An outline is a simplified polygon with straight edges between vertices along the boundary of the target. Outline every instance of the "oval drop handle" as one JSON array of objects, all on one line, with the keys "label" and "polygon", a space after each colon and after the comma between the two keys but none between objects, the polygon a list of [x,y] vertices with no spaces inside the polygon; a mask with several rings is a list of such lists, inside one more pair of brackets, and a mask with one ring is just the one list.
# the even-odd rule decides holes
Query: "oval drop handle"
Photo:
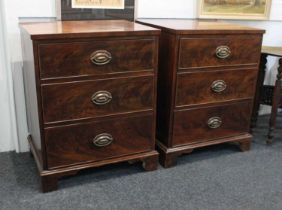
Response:
[{"label": "oval drop handle", "polygon": [[216,93],[220,93],[226,90],[227,86],[226,82],[223,80],[217,80],[213,82],[211,86],[212,91]]},{"label": "oval drop handle", "polygon": [[99,91],[95,93],[94,93],[92,97],[92,102],[97,105],[105,105],[109,103],[112,99],[112,94],[110,92],[106,91]]},{"label": "oval drop handle", "polygon": [[231,56],[231,49],[227,46],[219,46],[218,48],[217,46],[216,53],[216,57],[220,59],[226,59]]},{"label": "oval drop handle", "polygon": [[106,50],[99,50],[94,52],[93,52],[90,57],[91,62],[96,65],[100,66],[108,64],[112,60],[112,56],[111,53]]},{"label": "oval drop handle", "polygon": [[100,134],[96,136],[93,140],[93,142],[94,146],[99,147],[104,147],[108,146],[112,143],[114,139],[113,139],[112,135],[111,135],[107,133],[102,133],[104,134]]},{"label": "oval drop handle", "polygon": [[222,119],[219,117],[213,117],[209,119],[207,123],[209,127],[209,128],[214,129],[221,127],[222,123]]}]

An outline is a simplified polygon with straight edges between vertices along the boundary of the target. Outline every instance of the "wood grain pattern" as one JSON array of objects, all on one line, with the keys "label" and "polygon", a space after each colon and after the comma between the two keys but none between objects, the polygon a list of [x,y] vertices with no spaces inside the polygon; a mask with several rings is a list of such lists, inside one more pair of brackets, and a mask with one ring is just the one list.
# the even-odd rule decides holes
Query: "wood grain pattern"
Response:
[{"label": "wood grain pattern", "polygon": [[[180,43],[179,62],[179,66],[180,72],[182,69],[193,68],[215,67],[218,66],[231,66],[242,65],[247,64],[258,65],[261,45],[261,37],[256,35],[243,35],[237,36],[226,35],[222,36],[204,36],[196,38],[186,37],[181,38]],[[221,59],[217,58],[216,53],[216,49],[220,46],[228,46],[231,51],[231,56],[225,59]]]},{"label": "wood grain pattern", "polygon": [[[243,133],[247,133],[249,130],[250,113],[252,109],[252,101],[246,101],[248,102],[237,103],[229,105],[223,106],[216,106],[204,108],[198,108],[187,110],[175,111],[174,124],[173,145],[178,146],[182,145],[202,142],[212,140],[217,138],[221,138],[239,135]],[[219,116],[222,120],[222,123],[221,127],[214,129],[210,128],[207,123],[210,118]]]},{"label": "wood grain pattern", "polygon": [[[109,115],[149,110],[153,110],[154,96],[153,92],[154,90],[154,78],[150,76],[148,77],[140,77],[124,78],[87,81],[76,81],[68,83],[42,85],[42,98],[44,122],[46,123],[50,123],[58,121],[65,121],[99,117]],[[112,99],[108,104],[102,105],[97,105],[92,102],[91,98],[97,91],[107,91],[112,94]]]},{"label": "wood grain pattern", "polygon": [[47,192],[53,191],[58,189],[58,183],[59,179],[65,176],[71,176],[75,175],[80,171],[85,169],[103,166],[110,164],[129,161],[130,162],[135,162],[139,161],[143,162],[143,168],[149,171],[157,169],[158,165],[157,162],[159,154],[154,150],[147,152],[134,154],[126,156],[118,157],[114,159],[108,159],[95,162],[88,162],[81,164],[77,165],[73,165],[55,169],[56,170],[43,170],[40,165],[39,160],[38,154],[34,151],[36,151],[32,138],[30,138],[29,141],[31,149],[32,154],[34,157],[40,175],[42,191]]},{"label": "wood grain pattern", "polygon": [[191,153],[195,149],[208,146],[226,143],[229,143],[233,145],[231,146],[239,146],[239,149],[243,152],[250,150],[251,146],[252,136],[253,135],[247,134],[238,135],[230,137],[220,138],[208,141],[195,143],[193,144],[188,144],[177,147],[166,147],[168,146],[162,144],[161,142],[157,141],[158,148],[160,153],[160,163],[163,167],[167,168],[175,166],[177,163],[177,158],[183,154],[187,154]]},{"label": "wood grain pattern", "polygon": [[173,36],[166,33],[162,33],[161,38],[160,58],[158,76],[157,113],[157,138],[166,144],[170,144],[172,132],[173,111],[174,103],[174,91],[176,79],[176,75],[174,71],[177,65],[177,61],[174,56],[178,50],[177,39]]},{"label": "wood grain pattern", "polygon": [[92,21],[56,21],[32,23],[31,22],[25,23],[21,23],[21,28],[27,32],[32,40],[47,40],[49,41],[58,39],[59,40],[88,38],[92,39],[94,36],[95,38],[102,37],[115,37],[138,36],[156,36],[160,35],[160,30],[150,27],[132,22],[124,20],[96,20]]},{"label": "wood grain pattern", "polygon": [[[252,137],[249,133],[250,118],[258,69],[263,30],[216,21],[203,21],[179,19],[139,19],[138,22],[149,26],[156,27],[162,30],[160,50],[158,97],[157,147],[160,153],[160,163],[165,167],[171,167],[177,163],[177,157],[185,153],[189,153],[197,148],[228,142],[237,142],[243,151],[249,150]],[[217,80],[221,80],[228,86],[222,93],[211,92],[211,85]],[[207,125],[208,120],[214,116],[221,117],[222,124],[220,128],[212,129]],[[220,118],[214,118],[212,122],[220,122]]]},{"label": "wood grain pattern", "polygon": [[[149,27],[125,21],[56,21],[47,23],[34,23],[20,24],[23,35],[25,79],[29,126],[31,135],[28,140],[41,178],[42,192],[57,190],[59,179],[64,176],[74,175],[81,170],[115,163],[131,161],[141,161],[145,170],[149,171],[157,169],[158,154],[155,150],[156,102],[156,92],[158,56],[158,42],[159,30]],[[97,52],[93,57],[93,53],[99,50],[105,50]],[[96,146],[106,146],[101,148]]]},{"label": "wood grain pattern", "polygon": [[203,35],[224,34],[222,35],[231,34],[236,34],[240,35],[245,34],[262,34],[265,32],[264,30],[251,27],[243,26],[238,24],[234,24],[226,22],[211,20],[201,20],[179,19],[153,19],[147,18],[149,19],[138,19],[137,22],[144,24],[149,26],[158,28],[165,32],[176,35]]},{"label": "wood grain pattern", "polygon": [[[135,117],[129,118],[121,118],[118,120],[97,121],[92,123],[73,125],[50,128],[45,130],[48,160],[48,166],[50,169],[69,165],[73,165],[90,161],[98,161],[122,156],[149,151],[153,149],[154,145],[154,138],[151,131],[153,115],[136,118]],[[94,146],[92,140],[98,135],[103,133],[108,133],[112,135],[114,139],[112,144],[108,146],[99,148]]]},{"label": "wood grain pattern", "polygon": [[43,128],[42,124],[41,105],[40,94],[38,94],[40,87],[40,82],[38,78],[39,73],[37,70],[38,66],[37,53],[37,45],[30,40],[29,34],[25,31],[21,29],[22,52],[23,56],[23,73],[25,96],[28,131],[32,136],[35,147],[34,153],[36,151],[41,166],[45,168],[47,164],[45,153],[44,141],[44,137],[42,133]]},{"label": "wood grain pattern", "polygon": [[[155,47],[155,41],[152,39],[122,39],[116,40],[107,39],[103,40],[96,40],[83,42],[59,43],[39,44],[40,70],[40,75],[42,79],[58,77],[64,77],[85,76],[98,75],[129,72],[134,71],[136,72],[141,71],[151,71],[153,70]],[[91,54],[99,50],[105,50],[111,53],[112,59],[107,65],[97,65],[91,62],[90,58]]]},{"label": "wood grain pattern", "polygon": [[[195,105],[222,102],[241,99],[252,99],[254,96],[254,89],[256,84],[257,76],[257,69],[243,69],[239,70],[233,70],[213,71],[199,72],[180,74],[178,76],[176,95],[176,107],[188,106]],[[211,87],[214,81],[221,80],[225,82],[227,87],[223,92],[218,93],[213,91]]]}]

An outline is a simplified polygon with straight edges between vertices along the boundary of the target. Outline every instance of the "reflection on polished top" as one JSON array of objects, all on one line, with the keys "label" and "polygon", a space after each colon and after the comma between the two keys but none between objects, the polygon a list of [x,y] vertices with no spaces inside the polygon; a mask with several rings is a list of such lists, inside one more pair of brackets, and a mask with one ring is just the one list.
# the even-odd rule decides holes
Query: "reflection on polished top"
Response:
[{"label": "reflection on polished top", "polygon": [[172,33],[183,34],[212,34],[225,33],[226,35],[226,31],[230,31],[232,30],[231,34],[240,33],[262,33],[266,32],[264,30],[248,27],[243,26],[229,23],[209,20],[199,20],[177,19],[138,19],[139,24],[140,23],[144,23],[153,26],[161,28],[166,31],[168,31]]},{"label": "reflection on polished top", "polygon": [[135,23],[123,20],[96,20],[94,21],[58,21],[35,23],[20,23],[21,27],[28,32],[33,40],[39,39],[52,38],[77,38],[75,37],[84,38],[90,37],[94,35],[97,36],[106,36],[109,32],[113,35],[122,35],[120,36],[130,35],[133,31],[135,35],[142,35],[145,31],[147,36],[149,31],[152,34],[160,34],[159,30],[150,27]]}]

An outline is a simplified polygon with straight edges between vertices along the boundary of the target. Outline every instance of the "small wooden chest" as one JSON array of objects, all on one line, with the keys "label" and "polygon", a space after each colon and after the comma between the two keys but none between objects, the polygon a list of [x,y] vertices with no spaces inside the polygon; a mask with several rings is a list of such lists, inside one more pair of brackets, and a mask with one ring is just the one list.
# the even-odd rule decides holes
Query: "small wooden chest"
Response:
[{"label": "small wooden chest", "polygon": [[160,152],[161,164],[166,167],[175,166],[177,157],[184,153],[192,152],[196,148],[227,142],[238,142],[242,151],[249,150],[252,137],[249,133],[249,128],[259,64],[263,30],[256,29],[220,22],[204,21],[157,19],[140,19],[138,22],[161,29],[160,52],[158,82],[157,144]]}]

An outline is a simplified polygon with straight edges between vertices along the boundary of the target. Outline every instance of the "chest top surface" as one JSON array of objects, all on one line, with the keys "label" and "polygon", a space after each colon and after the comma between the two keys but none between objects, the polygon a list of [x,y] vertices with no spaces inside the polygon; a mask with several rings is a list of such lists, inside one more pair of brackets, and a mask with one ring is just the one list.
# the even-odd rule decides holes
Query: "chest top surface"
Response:
[{"label": "chest top surface", "polygon": [[157,35],[160,33],[159,29],[154,28],[140,24],[128,21],[122,20],[96,20],[94,21],[58,21],[35,23],[21,23],[20,25],[22,29],[26,31],[30,35],[32,40],[47,39],[74,38],[90,38],[94,36],[114,36],[137,35]]},{"label": "chest top surface", "polygon": [[223,34],[228,32],[230,34],[240,34],[244,33],[246,34],[251,33],[249,34],[256,33],[264,33],[265,31],[260,29],[243,26],[242,25],[232,24],[224,22],[204,20],[199,20],[177,19],[138,19],[138,22],[143,23],[150,26],[156,27],[168,32],[176,34]]}]

